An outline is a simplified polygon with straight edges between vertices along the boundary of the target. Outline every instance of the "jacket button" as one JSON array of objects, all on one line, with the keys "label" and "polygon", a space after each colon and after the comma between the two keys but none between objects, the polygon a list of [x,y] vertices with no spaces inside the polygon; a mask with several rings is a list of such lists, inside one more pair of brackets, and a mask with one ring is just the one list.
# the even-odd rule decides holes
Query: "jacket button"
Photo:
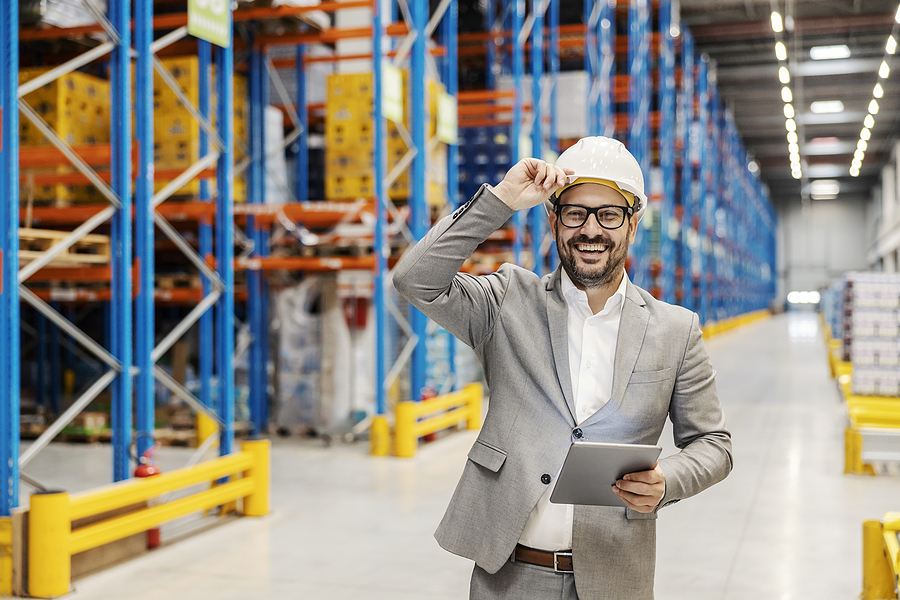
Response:
[{"label": "jacket button", "polygon": [[579,439],[583,438],[583,432],[581,428],[575,428],[572,433],[574,438]]},{"label": "jacket button", "polygon": [[546,485],[551,483],[552,477],[548,474],[542,474],[541,479],[542,483]]}]

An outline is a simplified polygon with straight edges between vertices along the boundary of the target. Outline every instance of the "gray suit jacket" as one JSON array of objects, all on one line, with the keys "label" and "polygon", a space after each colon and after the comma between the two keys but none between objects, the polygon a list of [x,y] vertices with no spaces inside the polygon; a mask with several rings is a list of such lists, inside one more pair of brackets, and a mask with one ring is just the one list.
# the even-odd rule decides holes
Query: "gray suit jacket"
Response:
[{"label": "gray suit jacket", "polygon": [[[575,408],[568,362],[567,309],[557,271],[540,279],[529,270],[505,263],[496,273],[477,277],[457,272],[476,247],[514,213],[484,186],[474,198],[439,223],[404,257],[393,275],[397,290],[420,310],[474,349],[483,365],[490,392],[489,410],[450,504],[434,537],[446,550],[471,559],[491,574],[498,571],[514,550],[531,511],[546,488],[541,476],[558,474],[573,437]],[[657,444],[667,416],[672,420],[678,454],[658,461],[666,477],[666,491],[660,507],[695,494],[725,478],[732,468],[731,441],[715,389],[715,374],[702,341],[696,314],[659,301],[629,282],[621,315],[610,401],[579,426],[588,441],[647,444]],[[578,506],[574,511],[573,550],[576,585],[580,599],[649,599],[653,597],[657,511],[645,515],[625,508]]]}]

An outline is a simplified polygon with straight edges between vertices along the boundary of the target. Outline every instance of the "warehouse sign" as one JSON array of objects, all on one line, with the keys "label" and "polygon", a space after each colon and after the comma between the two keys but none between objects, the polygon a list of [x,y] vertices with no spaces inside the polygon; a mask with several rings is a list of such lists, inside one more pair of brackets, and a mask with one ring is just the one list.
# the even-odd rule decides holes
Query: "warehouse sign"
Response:
[{"label": "warehouse sign", "polygon": [[383,62],[382,97],[382,108],[384,117],[389,120],[397,124],[402,124],[403,120],[403,80],[402,73],[400,69],[385,61]]},{"label": "warehouse sign", "polygon": [[188,33],[191,35],[222,47],[229,47],[231,43],[232,20],[231,7],[231,0],[188,0]]},{"label": "warehouse sign", "polygon": [[458,111],[455,97],[445,92],[440,92],[438,97],[437,116],[437,136],[440,141],[452,145],[457,143],[457,123]]}]

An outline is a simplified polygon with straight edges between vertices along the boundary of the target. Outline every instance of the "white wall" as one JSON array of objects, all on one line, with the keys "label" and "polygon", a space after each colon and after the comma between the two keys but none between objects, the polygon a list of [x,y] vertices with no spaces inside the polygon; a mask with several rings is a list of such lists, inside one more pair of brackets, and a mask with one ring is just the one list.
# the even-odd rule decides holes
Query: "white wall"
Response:
[{"label": "white wall", "polygon": [[898,155],[900,155],[900,143],[896,143],[890,159],[881,172],[880,195],[873,204],[873,213],[870,218],[870,227],[875,233],[869,244],[868,261],[871,268],[888,272],[900,272],[900,168],[898,168]]},{"label": "white wall", "polygon": [[783,205],[778,209],[779,223],[778,241],[779,293],[781,297],[791,291],[810,291],[826,287],[846,272],[852,270],[864,270],[868,268],[867,253],[870,243],[866,234],[869,199],[844,199],[826,201],[811,201],[805,208],[798,202]]}]

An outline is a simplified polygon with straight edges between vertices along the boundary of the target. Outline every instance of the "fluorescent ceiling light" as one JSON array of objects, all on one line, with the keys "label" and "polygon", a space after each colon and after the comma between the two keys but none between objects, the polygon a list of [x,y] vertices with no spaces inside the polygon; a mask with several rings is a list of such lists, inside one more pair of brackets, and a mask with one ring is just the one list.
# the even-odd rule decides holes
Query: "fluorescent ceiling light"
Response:
[{"label": "fluorescent ceiling light", "polygon": [[791,104],[785,104],[784,109],[784,114],[786,118],[792,118],[796,115],[795,114],[794,110]]},{"label": "fluorescent ceiling light", "polygon": [[864,122],[864,127],[871,129],[874,125],[874,117],[871,115],[873,114],[869,114],[865,117]]},{"label": "fluorescent ceiling light", "polygon": [[851,57],[851,51],[847,45],[832,45],[830,46],[815,46],[810,49],[810,57],[814,60],[820,60],[841,59]]},{"label": "fluorescent ceiling light", "polygon": [[858,177],[860,173],[859,169],[853,168],[851,168],[850,171],[851,176],[854,177]]},{"label": "fluorescent ceiling light", "polygon": [[880,78],[885,79],[889,77],[890,69],[886,61],[883,61],[879,69],[878,73]]},{"label": "fluorescent ceiling light", "polygon": [[790,143],[789,146],[789,152],[792,154],[799,154],[799,145],[795,143]]},{"label": "fluorescent ceiling light", "polygon": [[895,16],[895,21],[898,23],[900,23],[900,6],[898,6],[898,8],[897,12]]},{"label": "fluorescent ceiling light", "polygon": [[758,172],[759,168],[759,167],[755,160],[751,160],[748,164],[748,170],[753,173],[754,173]]},{"label": "fluorescent ceiling light", "polygon": [[858,148],[855,152],[854,154],[854,158],[860,161],[862,161],[865,155],[864,151]]},{"label": "fluorescent ceiling light", "polygon": [[779,68],[779,79],[782,84],[787,84],[790,80],[790,74],[787,68],[783,66]]},{"label": "fluorescent ceiling light", "polygon": [[676,38],[680,36],[681,32],[680,27],[677,25],[673,24],[670,28],[670,36],[674,38]]},{"label": "fluorescent ceiling light", "polygon": [[782,98],[785,103],[788,103],[792,101],[792,94],[790,88],[785,86],[782,90]]},{"label": "fluorescent ceiling light", "polygon": [[771,22],[774,32],[779,33],[783,31],[783,23],[781,15],[776,11],[771,12]]},{"label": "fluorescent ceiling light", "polygon": [[800,179],[802,175],[803,174],[799,171],[792,171],[792,174],[793,178],[798,179]]},{"label": "fluorescent ceiling light", "polygon": [[798,143],[798,137],[796,132],[788,132],[787,137],[787,138],[789,142]]},{"label": "fluorescent ceiling light", "polygon": [[875,99],[871,100],[869,106],[868,105],[868,110],[871,115],[874,115],[878,113],[879,107],[877,102]]},{"label": "fluorescent ceiling light", "polygon": [[838,113],[843,112],[844,108],[842,101],[836,100],[829,100],[825,101],[816,101],[811,104],[810,109],[813,113],[821,114],[824,113]]},{"label": "fluorescent ceiling light", "polygon": [[873,93],[874,97],[877,98],[882,98],[883,96],[883,89],[880,83],[877,83],[874,88]]},{"label": "fluorescent ceiling light", "polygon": [[897,46],[896,39],[891,35],[888,39],[886,45],[886,52],[891,55],[895,54]]},{"label": "fluorescent ceiling light", "polygon": [[871,136],[871,132],[869,128],[863,128],[860,134],[860,138],[866,141],[868,141],[869,140]]},{"label": "fluorescent ceiling light", "polygon": [[796,122],[792,119],[787,119],[786,122],[786,127],[787,131],[791,132],[796,131],[797,127],[796,126]]},{"label": "fluorescent ceiling light", "polygon": [[811,182],[810,189],[812,195],[827,196],[836,196],[840,191],[840,185],[839,181],[832,179],[818,179]]},{"label": "fluorescent ceiling light", "polygon": [[777,42],[775,47],[776,55],[777,59],[781,61],[786,60],[787,56],[786,52],[786,48],[782,42]]},{"label": "fluorescent ceiling light", "polygon": [[863,140],[859,140],[857,146],[857,148],[863,151],[867,151],[867,141]]}]

